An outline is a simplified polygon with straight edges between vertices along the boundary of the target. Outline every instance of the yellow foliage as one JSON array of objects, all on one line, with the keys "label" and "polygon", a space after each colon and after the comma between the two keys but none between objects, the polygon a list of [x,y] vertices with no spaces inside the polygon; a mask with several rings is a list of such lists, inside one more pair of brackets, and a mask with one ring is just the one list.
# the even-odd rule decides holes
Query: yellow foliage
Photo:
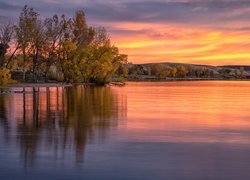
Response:
[{"label": "yellow foliage", "polygon": [[0,68],[0,84],[4,84],[15,83],[17,82],[13,80],[11,78],[11,73],[9,69],[5,68]]},{"label": "yellow foliage", "polygon": [[67,40],[65,41],[64,41],[63,45],[64,51],[67,51],[65,52],[70,53],[74,52],[77,48],[75,44],[74,43]]}]

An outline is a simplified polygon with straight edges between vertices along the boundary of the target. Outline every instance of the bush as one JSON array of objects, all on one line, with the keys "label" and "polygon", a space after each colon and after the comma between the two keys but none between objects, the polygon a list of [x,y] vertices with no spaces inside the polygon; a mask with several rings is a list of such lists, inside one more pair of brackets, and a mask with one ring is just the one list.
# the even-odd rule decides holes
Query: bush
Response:
[{"label": "bush", "polygon": [[126,79],[120,76],[118,77],[113,79],[114,83],[115,82],[125,83],[126,81]]},{"label": "bush", "polygon": [[17,82],[13,80],[11,78],[11,73],[9,69],[4,68],[0,68],[0,84],[4,84],[15,83]]}]

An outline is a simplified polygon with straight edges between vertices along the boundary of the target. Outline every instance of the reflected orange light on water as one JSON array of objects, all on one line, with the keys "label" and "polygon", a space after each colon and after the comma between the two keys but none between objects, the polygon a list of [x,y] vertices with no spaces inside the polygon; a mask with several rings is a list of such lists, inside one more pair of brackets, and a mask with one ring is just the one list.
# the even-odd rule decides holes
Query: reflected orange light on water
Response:
[{"label": "reflected orange light on water", "polygon": [[[55,88],[39,88],[39,93],[2,96],[3,104],[0,104],[3,112],[7,115],[9,120],[14,126],[35,128],[43,128],[48,129],[58,124],[61,130],[69,128],[72,129],[81,144],[89,138],[94,138],[93,134],[87,137],[88,132],[100,133],[99,131],[107,131],[113,128],[117,135],[112,137],[122,141],[176,142],[197,142],[250,143],[248,139],[250,135],[250,95],[249,93],[250,83],[246,81],[193,81],[191,82],[130,82],[124,87],[95,87]],[[26,91],[32,91],[32,89],[26,88]]]},{"label": "reflected orange light on water", "polygon": [[250,96],[248,90],[250,86],[249,82],[163,82],[161,83],[129,83],[122,91],[128,95],[128,110],[127,114],[128,120],[125,126],[119,127],[126,132],[127,137],[122,137],[125,139],[133,139],[136,141],[168,141],[173,142],[178,141],[193,142],[216,142],[224,139],[226,142],[235,141],[243,143],[249,142],[247,138],[244,134],[237,134],[237,131],[250,129],[249,115],[250,109]]}]

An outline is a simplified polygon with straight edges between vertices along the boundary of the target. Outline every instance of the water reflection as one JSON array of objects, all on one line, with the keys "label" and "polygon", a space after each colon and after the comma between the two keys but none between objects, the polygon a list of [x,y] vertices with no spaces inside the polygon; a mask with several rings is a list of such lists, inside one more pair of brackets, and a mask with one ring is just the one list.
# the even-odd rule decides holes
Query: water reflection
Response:
[{"label": "water reflection", "polygon": [[34,164],[39,152],[43,154],[52,153],[52,155],[48,155],[56,161],[61,161],[66,158],[74,158],[77,163],[84,161],[84,154],[87,143],[92,143],[96,141],[100,143],[104,142],[108,135],[110,128],[117,126],[117,122],[119,111],[119,107],[117,99],[117,95],[113,94],[112,90],[107,87],[83,87],[79,86],[74,88],[64,88],[60,87],[50,88],[26,88],[22,90],[27,93],[11,95],[0,95],[0,122],[3,129],[5,142],[10,142],[10,134],[15,134],[16,138],[11,139],[19,146],[20,152],[20,159],[22,159],[24,167],[30,167]]},{"label": "water reflection", "polygon": [[7,110],[5,105],[7,102],[6,95],[2,95],[1,97],[0,95],[0,127],[3,133],[3,138],[4,136],[5,143],[8,143],[9,137],[9,123],[7,119],[7,112],[6,114]]},{"label": "water reflection", "polygon": [[119,179],[237,179],[249,179],[250,157],[250,120],[250,105],[249,82],[210,81],[198,82],[162,82],[158,83],[146,82],[130,82],[126,87],[91,87],[57,88],[26,88],[24,94],[0,95],[0,179]]}]

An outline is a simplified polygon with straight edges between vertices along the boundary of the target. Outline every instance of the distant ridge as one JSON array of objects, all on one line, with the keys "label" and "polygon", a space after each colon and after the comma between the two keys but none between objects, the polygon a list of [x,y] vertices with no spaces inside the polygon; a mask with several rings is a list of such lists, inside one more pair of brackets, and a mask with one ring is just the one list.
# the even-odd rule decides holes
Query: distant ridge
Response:
[{"label": "distant ridge", "polygon": [[225,65],[221,66],[217,66],[217,67],[228,68],[237,69],[244,68],[244,70],[250,72],[250,66],[244,65]]},{"label": "distant ridge", "polygon": [[217,66],[213,65],[199,64],[186,63],[182,63],[166,62],[157,62],[153,63],[136,63],[132,65],[141,65],[148,66],[154,64],[158,64],[172,66],[184,65],[185,66],[190,66],[205,67],[216,68],[220,67],[223,68],[227,68],[238,69],[243,68],[247,71],[250,71],[250,65],[221,65]]}]

